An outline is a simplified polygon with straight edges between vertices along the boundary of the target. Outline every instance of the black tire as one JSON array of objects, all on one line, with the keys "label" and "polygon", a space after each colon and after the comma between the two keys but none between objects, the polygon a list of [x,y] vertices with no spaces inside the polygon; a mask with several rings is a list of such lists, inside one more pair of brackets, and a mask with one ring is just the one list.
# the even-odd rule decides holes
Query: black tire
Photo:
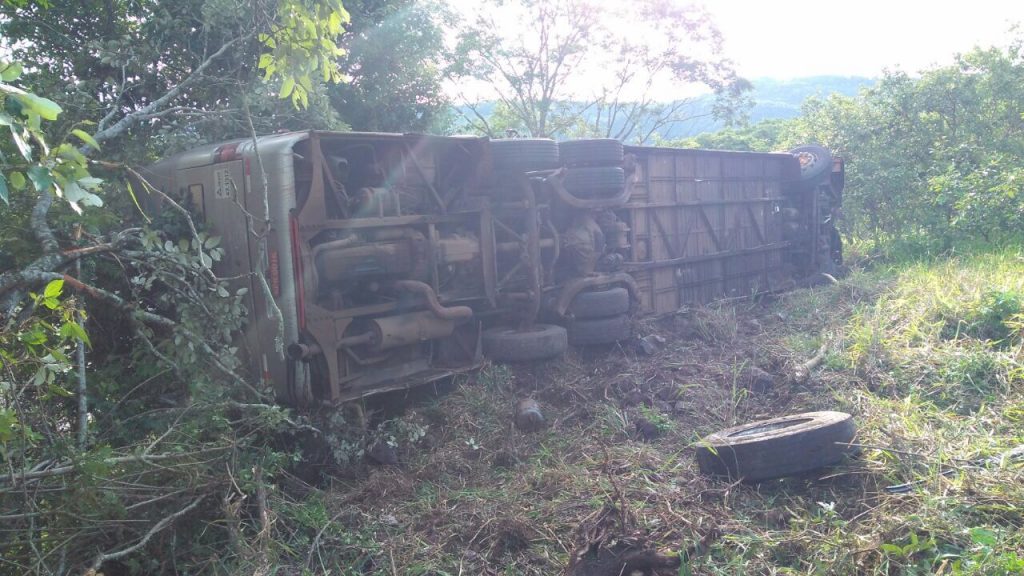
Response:
[{"label": "black tire", "polygon": [[614,196],[622,191],[625,185],[625,177],[624,170],[619,167],[604,166],[600,167],[572,168],[567,170],[563,179],[563,184],[568,192],[580,198],[598,198]]},{"label": "black tire", "polygon": [[591,166],[621,166],[624,158],[623,144],[619,141],[614,139],[582,139],[565,141],[558,144],[562,162],[568,167]]},{"label": "black tire", "polygon": [[568,342],[574,346],[587,346],[613,343],[630,338],[632,334],[632,323],[629,315],[624,314],[613,317],[577,320],[572,323],[568,330]]},{"label": "black tire", "polygon": [[552,169],[560,167],[560,161],[558,145],[554,140],[537,138],[526,138],[522,139],[498,139],[490,141],[493,164],[495,172],[520,172]]},{"label": "black tire", "polygon": [[832,156],[830,152],[823,147],[815,145],[804,145],[790,150],[790,153],[797,157],[800,163],[800,181],[806,183],[816,183],[826,175],[831,173],[832,161]]},{"label": "black tire", "polygon": [[484,354],[495,361],[504,362],[525,362],[553,358],[561,355],[568,348],[567,331],[561,326],[541,324],[535,324],[530,329],[520,330],[509,327],[496,327],[484,331],[482,335],[482,342]]},{"label": "black tire", "polygon": [[620,315],[628,312],[630,307],[629,291],[624,288],[615,287],[608,289],[595,291],[583,292],[576,295],[569,306],[568,311],[576,320],[583,319],[601,318]]},{"label": "black tire", "polygon": [[793,475],[838,463],[845,455],[855,452],[848,444],[854,439],[856,428],[851,415],[839,412],[824,411],[797,414],[745,424],[716,432],[704,438],[698,445],[696,456],[701,472],[710,475],[753,482]]}]

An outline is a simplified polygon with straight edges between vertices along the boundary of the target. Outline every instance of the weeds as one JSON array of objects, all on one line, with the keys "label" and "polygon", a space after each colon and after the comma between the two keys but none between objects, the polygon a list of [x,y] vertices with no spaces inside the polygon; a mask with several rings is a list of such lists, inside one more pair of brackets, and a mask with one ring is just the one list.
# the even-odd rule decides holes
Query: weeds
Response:
[{"label": "weeds", "polygon": [[[651,541],[686,558],[678,574],[709,575],[782,574],[906,574],[981,575],[1022,573],[1024,562],[1024,469],[1001,454],[1024,442],[1024,412],[1020,294],[1024,293],[1024,261],[1013,251],[861,271],[833,286],[790,292],[764,308],[717,306],[646,324],[647,331],[662,332],[669,343],[657,357],[637,357],[620,348],[598,359],[522,367],[488,366],[451,395],[401,418],[416,424],[424,416],[430,426],[384,425],[399,444],[417,440],[401,470],[371,470],[368,476],[338,487],[307,510],[296,509],[294,522],[310,541],[326,517],[344,519],[344,529],[327,529],[321,539],[340,546],[338,554],[367,574],[556,574],[566,565],[578,526],[608,503],[622,503]],[[738,422],[815,409],[839,409],[855,414],[861,457],[831,471],[746,486],[701,477],[693,460],[693,445],[705,434]],[[528,394],[540,402],[549,426],[528,435],[510,426],[515,399]],[[821,367],[803,384],[784,383],[787,371],[805,361],[827,340],[829,348]],[[762,392],[743,388],[741,374],[755,366],[772,371],[779,384]],[[638,440],[633,424],[642,417],[660,432],[650,443]],[[339,566],[315,557],[308,567]],[[899,494],[886,488],[907,485]]]}]

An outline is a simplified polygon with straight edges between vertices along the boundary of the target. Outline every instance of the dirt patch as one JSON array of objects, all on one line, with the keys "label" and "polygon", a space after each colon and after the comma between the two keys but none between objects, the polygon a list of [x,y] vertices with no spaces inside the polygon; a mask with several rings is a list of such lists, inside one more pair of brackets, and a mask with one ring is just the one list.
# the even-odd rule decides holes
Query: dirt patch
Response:
[{"label": "dirt patch", "polygon": [[[392,573],[431,574],[450,573],[597,576],[625,574],[677,575],[682,558],[700,558],[712,547],[726,551],[731,544],[718,540],[721,534],[750,534],[752,523],[764,530],[784,530],[797,510],[817,507],[816,500],[835,503],[836,513],[853,515],[864,509],[863,502],[846,504],[843,491],[863,495],[863,477],[850,477],[842,471],[750,487],[712,480],[700,475],[694,462],[694,441],[713,431],[743,422],[822,408],[835,408],[816,377],[799,386],[786,375],[807,357],[781,345],[786,320],[769,307],[743,302],[741,308],[701,310],[670,318],[644,320],[639,326],[640,336],[656,336],[657,346],[622,345],[571,350],[562,361],[515,367],[492,365],[460,381],[453,393],[417,403],[403,417],[416,419],[426,431],[423,436],[399,446],[401,466],[370,466],[368,474],[335,487],[358,520],[349,530],[370,535],[362,556],[385,556]],[[514,419],[523,397],[535,400],[543,414],[543,425],[527,433],[516,428]]]}]

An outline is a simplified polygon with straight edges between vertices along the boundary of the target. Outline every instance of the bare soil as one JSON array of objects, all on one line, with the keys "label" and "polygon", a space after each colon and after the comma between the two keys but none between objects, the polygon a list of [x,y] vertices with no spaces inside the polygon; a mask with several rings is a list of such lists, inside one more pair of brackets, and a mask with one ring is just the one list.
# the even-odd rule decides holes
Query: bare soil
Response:
[{"label": "bare soil", "polygon": [[[456,383],[455,390],[431,400],[408,401],[401,421],[427,430],[415,443],[397,437],[399,465],[360,464],[347,468],[326,494],[328,510],[363,538],[343,553],[353,573],[412,574],[631,574],[680,574],[680,561],[694,574],[730,546],[731,536],[759,531],[788,530],[791,519],[818,516],[820,502],[829,502],[834,512],[850,520],[870,509],[878,481],[855,462],[803,476],[748,486],[703,477],[694,462],[694,443],[708,433],[740,423],[810,410],[851,410],[831,391],[843,383],[816,375],[800,384],[791,375],[814,351],[792,352],[784,343],[788,335],[805,328],[811,337],[822,329],[820,315],[788,316],[788,309],[773,303],[746,302],[703,308],[638,323],[636,332],[659,344],[653,354],[646,355],[637,342],[571,351],[564,359],[534,365],[490,366]],[[524,398],[535,398],[544,414],[545,427],[526,434],[512,423],[517,404]],[[801,547],[795,540],[792,549],[779,545],[773,553],[784,563],[798,559]],[[841,319],[848,307],[831,312]]]}]

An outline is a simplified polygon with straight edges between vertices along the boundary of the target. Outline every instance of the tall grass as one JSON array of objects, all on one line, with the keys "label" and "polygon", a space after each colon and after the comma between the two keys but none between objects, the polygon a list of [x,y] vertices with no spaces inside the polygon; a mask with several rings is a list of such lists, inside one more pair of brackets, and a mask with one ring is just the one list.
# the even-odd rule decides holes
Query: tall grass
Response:
[{"label": "tall grass", "polygon": [[[800,573],[941,574],[1024,574],[1024,474],[1022,466],[999,456],[1024,443],[1024,331],[1024,257],[1019,250],[1006,249],[948,258],[919,260],[854,275],[848,283],[875,285],[878,296],[853,307],[847,317],[823,319],[823,329],[838,335],[838,352],[822,377],[841,402],[855,410],[861,429],[859,441],[866,446],[863,463],[870,475],[861,500],[839,506],[840,530],[794,531],[802,556]],[[794,297],[786,306],[798,312],[814,294]],[[885,485],[909,484],[906,493],[888,493]],[[837,295],[845,289],[842,283],[827,290]],[[796,519],[810,523],[806,509]],[[826,566],[819,561],[830,558],[837,562]]]},{"label": "tall grass", "polygon": [[[490,574],[543,575],[561,573],[587,521],[609,503],[622,507],[650,541],[686,557],[681,575],[800,574],[944,574],[995,575],[1024,573],[1024,464],[1002,455],[1024,442],[1024,355],[1022,337],[1024,258],[1019,250],[1004,249],[942,258],[921,258],[859,270],[835,284],[787,293],[773,304],[712,305],[679,319],[646,322],[644,330],[665,332],[666,344],[651,357],[616,348],[599,356],[569,355],[565,361],[509,369],[493,365],[469,378],[455,393],[409,411],[403,418],[423,423],[426,435],[405,449],[401,470],[378,470],[325,494],[324,507],[306,511],[316,526],[326,517],[345,518],[345,529],[324,531],[310,558],[331,549],[336,565],[358,566],[348,574]],[[693,446],[703,435],[736,422],[815,409],[851,411],[857,421],[861,457],[823,473],[750,486],[705,478],[693,462]],[[528,435],[515,430],[510,420],[516,401],[527,394],[541,402],[549,427]],[[778,376],[775,388],[761,393],[741,387],[739,376],[749,365],[772,369]],[[814,354],[824,343],[825,360],[807,381],[786,381],[785,372]],[[657,438],[639,438],[634,426],[641,417],[658,428]]]}]

